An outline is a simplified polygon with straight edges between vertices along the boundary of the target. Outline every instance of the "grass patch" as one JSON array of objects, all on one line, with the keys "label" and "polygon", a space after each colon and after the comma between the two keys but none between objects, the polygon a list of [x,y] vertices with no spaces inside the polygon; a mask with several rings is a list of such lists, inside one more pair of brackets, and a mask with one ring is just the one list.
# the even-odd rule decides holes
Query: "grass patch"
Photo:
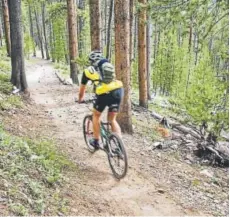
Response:
[{"label": "grass patch", "polygon": [[0,76],[3,73],[7,73],[9,72],[11,68],[10,63],[10,59],[11,58],[7,57],[7,55],[5,47],[1,47],[0,50]]},{"label": "grass patch", "polygon": [[1,96],[0,94],[0,110],[9,110],[13,108],[19,108],[23,107],[23,103],[20,96],[10,95],[12,96],[3,95]]},{"label": "grass patch", "polygon": [[20,96],[12,95],[10,95],[13,89],[13,86],[10,81],[10,60],[7,56],[6,58],[6,54],[3,49],[0,49],[0,59],[1,57],[0,64],[0,110],[8,110],[14,108],[19,108],[23,106],[23,104]]},{"label": "grass patch", "polygon": [[45,140],[35,141],[12,136],[8,134],[0,127],[0,176],[1,180],[0,187],[1,198],[8,202],[7,203],[10,214],[17,215],[39,214],[40,215],[49,214],[56,215],[59,211],[63,213],[67,211],[67,202],[62,197],[60,193],[61,185],[65,183],[64,174],[64,170],[73,166],[73,164],[63,155],[57,151],[52,141]]},{"label": "grass patch", "polygon": [[9,81],[9,76],[5,74],[0,74],[0,110],[8,110],[14,108],[19,108],[23,106],[23,103],[20,96],[14,95],[10,95],[11,92],[13,88],[13,86]]}]

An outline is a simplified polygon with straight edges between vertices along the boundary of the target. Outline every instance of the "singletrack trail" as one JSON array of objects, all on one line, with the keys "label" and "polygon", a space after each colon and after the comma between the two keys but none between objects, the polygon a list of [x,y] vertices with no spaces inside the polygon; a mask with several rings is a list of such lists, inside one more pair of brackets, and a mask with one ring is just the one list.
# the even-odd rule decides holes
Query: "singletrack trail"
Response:
[{"label": "singletrack trail", "polygon": [[[101,151],[91,154],[87,150],[82,131],[82,122],[85,115],[90,112],[86,105],[75,104],[74,99],[78,94],[78,87],[69,85],[67,86],[61,84],[55,74],[55,70],[51,62],[35,58],[27,65],[27,78],[32,100],[40,111],[39,121],[43,124],[45,135],[56,140],[61,151],[64,151],[69,157],[78,167],[78,171],[69,177],[69,185],[62,188],[66,196],[70,202],[70,215],[143,215],[150,216],[197,215],[201,214],[196,210],[183,207],[178,198],[174,198],[173,193],[163,186],[158,185],[166,180],[160,180],[153,174],[154,166],[151,157],[148,153],[148,151],[140,153],[141,142],[143,138],[137,138],[127,135],[123,138],[128,155],[128,161],[129,165],[128,172],[125,178],[119,181],[114,178],[110,169],[106,154]],[[46,127],[46,123],[50,124]]]}]

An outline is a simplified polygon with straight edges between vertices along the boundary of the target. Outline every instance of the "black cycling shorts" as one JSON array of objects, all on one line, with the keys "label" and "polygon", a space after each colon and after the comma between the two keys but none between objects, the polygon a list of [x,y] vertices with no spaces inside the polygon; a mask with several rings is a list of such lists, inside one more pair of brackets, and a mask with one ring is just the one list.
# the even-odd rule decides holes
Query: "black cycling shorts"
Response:
[{"label": "black cycling shorts", "polygon": [[119,110],[120,104],[124,94],[124,92],[123,88],[119,88],[119,89],[114,90],[108,93],[100,95],[96,95],[96,99],[94,103],[94,109],[102,113],[106,106],[110,107],[109,108],[109,112],[118,112]]}]

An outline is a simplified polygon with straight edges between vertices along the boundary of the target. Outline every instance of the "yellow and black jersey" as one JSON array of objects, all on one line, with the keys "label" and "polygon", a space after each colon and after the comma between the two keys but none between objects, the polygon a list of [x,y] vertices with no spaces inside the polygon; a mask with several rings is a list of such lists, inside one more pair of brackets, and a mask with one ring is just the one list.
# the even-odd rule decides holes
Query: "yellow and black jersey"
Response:
[{"label": "yellow and black jersey", "polygon": [[90,80],[94,83],[95,87],[95,93],[98,95],[100,95],[108,93],[111,91],[118,89],[122,87],[124,87],[123,86],[122,82],[118,80],[114,80],[109,83],[104,83],[101,81],[101,77],[99,72],[98,72],[91,66],[84,70],[81,82],[81,84],[86,85],[89,80]]}]

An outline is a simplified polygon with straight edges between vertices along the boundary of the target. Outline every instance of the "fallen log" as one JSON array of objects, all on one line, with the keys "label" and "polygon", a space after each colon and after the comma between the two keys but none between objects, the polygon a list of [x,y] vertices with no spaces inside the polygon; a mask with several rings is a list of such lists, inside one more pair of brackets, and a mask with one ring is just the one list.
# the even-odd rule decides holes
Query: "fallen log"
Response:
[{"label": "fallen log", "polygon": [[[192,150],[194,151],[195,155],[199,157],[206,162],[208,161],[211,165],[229,166],[229,143],[227,142],[217,142],[215,135],[213,135],[209,133],[208,137],[204,137],[194,126],[185,126],[175,121],[168,119],[153,111],[150,111],[139,106],[133,103],[133,109],[138,112],[147,112],[163,126],[163,127],[168,128],[179,131],[180,133],[185,135],[184,139],[183,136],[177,136],[176,139],[180,139],[184,145],[188,144],[190,143],[186,141],[186,139],[189,135],[189,141],[193,139],[194,146]],[[163,149],[163,147],[166,148],[171,147],[164,144],[163,145],[160,141],[159,144],[157,142],[155,148]],[[173,132],[171,138],[173,141]]]},{"label": "fallen log", "polygon": [[63,78],[62,77],[57,71],[55,73],[61,83],[65,85],[73,85],[72,79],[71,78],[67,79]]},{"label": "fallen log", "polygon": [[[161,121],[161,123],[163,119],[164,121],[164,126],[166,125],[171,126],[172,129],[176,129],[184,134],[189,134],[193,136],[193,137],[197,139],[201,139],[203,137],[200,135],[192,129],[184,126],[180,124],[169,120],[153,111],[151,114],[154,118]],[[166,121],[167,123],[167,124],[165,123]]]},{"label": "fallen log", "polygon": [[61,83],[64,83],[64,80],[66,80],[62,78],[56,70],[55,73],[57,77]]},{"label": "fallen log", "polygon": [[229,157],[228,146],[230,145],[226,144],[223,148],[219,143],[214,144],[210,144],[206,141],[202,143],[198,143],[197,148],[198,149],[194,151],[194,154],[200,158],[201,158],[201,162],[209,162],[212,166],[216,165],[225,167],[229,167]]}]

